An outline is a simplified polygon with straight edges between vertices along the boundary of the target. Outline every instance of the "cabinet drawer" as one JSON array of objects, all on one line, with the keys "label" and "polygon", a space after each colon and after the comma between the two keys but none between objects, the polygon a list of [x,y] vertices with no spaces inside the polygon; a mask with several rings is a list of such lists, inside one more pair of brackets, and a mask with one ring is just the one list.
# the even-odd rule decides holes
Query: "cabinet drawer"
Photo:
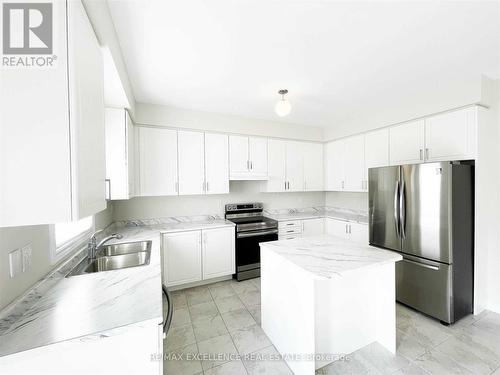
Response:
[{"label": "cabinet drawer", "polygon": [[280,233],[278,240],[289,240],[294,239],[300,237],[300,234],[282,235]]},{"label": "cabinet drawer", "polygon": [[278,227],[280,230],[289,227],[294,226],[301,227],[301,221],[299,220],[294,220],[290,221],[283,221],[278,223]]},{"label": "cabinet drawer", "polygon": [[302,232],[302,227],[300,226],[289,226],[291,227],[280,228],[279,231],[279,235],[286,235],[297,234],[301,234]]}]

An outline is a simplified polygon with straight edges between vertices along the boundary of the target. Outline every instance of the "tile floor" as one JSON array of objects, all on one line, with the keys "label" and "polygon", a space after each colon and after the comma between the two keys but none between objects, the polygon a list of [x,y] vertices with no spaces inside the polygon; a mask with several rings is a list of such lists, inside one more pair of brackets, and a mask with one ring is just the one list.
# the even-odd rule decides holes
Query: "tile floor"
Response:
[{"label": "tile floor", "polygon": [[[171,329],[164,343],[164,350],[168,357],[164,363],[164,373],[169,375],[216,374],[220,375],[259,374],[292,374],[285,362],[265,360],[278,353],[260,327],[260,278],[241,282],[231,280],[179,291],[173,292],[174,312]],[[377,343],[369,345],[348,356],[346,360],[335,362],[317,371],[320,375],[341,374],[398,374],[489,374],[500,375],[500,314],[485,312],[478,316],[469,316],[448,327],[415,311],[397,304],[397,354],[393,355]],[[196,354],[212,354],[201,359]]]}]

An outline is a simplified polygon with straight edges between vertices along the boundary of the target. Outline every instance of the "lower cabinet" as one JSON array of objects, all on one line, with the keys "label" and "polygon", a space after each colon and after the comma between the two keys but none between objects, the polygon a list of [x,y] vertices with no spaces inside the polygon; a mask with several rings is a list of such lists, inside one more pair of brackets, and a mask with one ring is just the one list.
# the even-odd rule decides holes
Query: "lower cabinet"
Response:
[{"label": "lower cabinet", "polygon": [[324,233],[324,222],[325,222],[324,218],[317,218],[315,219],[308,219],[302,220],[302,235],[305,236],[315,235],[319,235]]},{"label": "lower cabinet", "polygon": [[326,218],[326,233],[332,235],[348,240],[350,240],[362,244],[368,244],[368,225],[364,224],[349,222],[335,219],[331,218]]},{"label": "lower cabinet", "polygon": [[163,283],[167,286],[172,286],[184,284],[232,274],[235,272],[235,242],[234,227],[219,228],[179,232],[164,234],[163,237],[162,249],[163,253]]}]

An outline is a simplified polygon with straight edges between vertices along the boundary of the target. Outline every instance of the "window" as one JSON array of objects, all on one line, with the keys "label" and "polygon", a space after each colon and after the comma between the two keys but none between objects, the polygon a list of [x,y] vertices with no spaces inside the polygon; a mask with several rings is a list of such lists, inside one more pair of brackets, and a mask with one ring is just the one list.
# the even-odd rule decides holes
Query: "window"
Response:
[{"label": "window", "polygon": [[94,224],[92,215],[90,216],[75,222],[59,223],[52,225],[52,230],[51,237],[53,241],[53,245],[51,247],[52,263],[55,263],[72,251],[80,247],[87,241],[88,237],[93,230]]}]

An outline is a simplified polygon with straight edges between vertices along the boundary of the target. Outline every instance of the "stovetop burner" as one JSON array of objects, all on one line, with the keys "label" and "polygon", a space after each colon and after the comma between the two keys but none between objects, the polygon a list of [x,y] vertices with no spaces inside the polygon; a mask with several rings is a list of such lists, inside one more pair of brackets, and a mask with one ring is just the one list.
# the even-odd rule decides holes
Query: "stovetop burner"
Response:
[{"label": "stovetop burner", "polygon": [[226,205],[225,219],[226,219],[235,223],[237,232],[241,232],[273,229],[278,227],[277,221],[263,216],[263,208],[262,203],[248,203],[244,204],[230,204]]}]

